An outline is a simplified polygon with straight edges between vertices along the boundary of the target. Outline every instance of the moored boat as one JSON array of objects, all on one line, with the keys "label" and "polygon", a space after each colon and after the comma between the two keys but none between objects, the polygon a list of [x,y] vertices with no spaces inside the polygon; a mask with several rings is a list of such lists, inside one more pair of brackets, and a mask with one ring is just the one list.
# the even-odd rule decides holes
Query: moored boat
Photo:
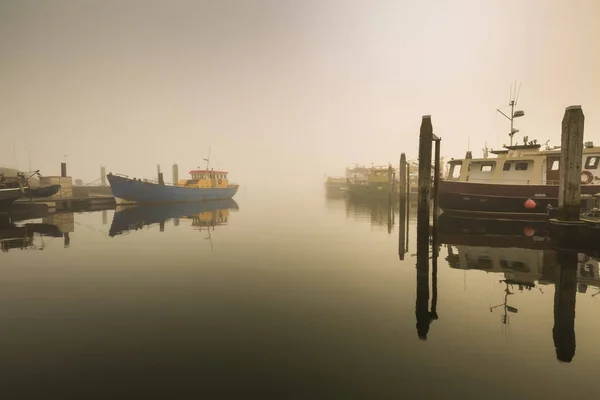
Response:
[{"label": "moored boat", "polygon": [[18,176],[14,178],[8,178],[3,175],[5,174],[0,174],[0,209],[8,207],[15,201],[23,196],[23,183],[22,179]]},{"label": "moored boat", "polygon": [[348,192],[350,196],[357,198],[375,198],[388,197],[391,193],[394,197],[397,193],[397,187],[395,175],[395,171],[390,164],[388,167],[372,167],[367,169],[367,171],[359,174],[355,174],[353,178],[348,178]]},{"label": "moored boat", "polygon": [[[558,208],[560,162],[561,152],[559,147],[543,147],[535,140],[531,141],[525,136],[522,144],[512,145],[512,137],[519,130],[513,129],[513,119],[524,115],[524,111],[514,111],[515,100],[510,101],[511,110],[510,117],[503,113],[511,122],[511,144],[499,150],[484,150],[483,158],[472,158],[469,151],[464,159],[451,159],[446,177],[439,182],[440,209],[448,213],[476,213],[509,217],[544,218],[549,207]],[[587,141],[584,145],[582,161],[581,190],[582,201],[590,198],[590,205],[594,196],[600,192],[600,148]],[[497,157],[489,157],[489,152]]]},{"label": "moored boat", "polygon": [[23,191],[23,196],[26,197],[39,198],[50,197],[58,193],[62,187],[59,183],[58,184],[48,186],[32,188],[26,187]]},{"label": "moored boat", "polygon": [[343,177],[327,177],[325,182],[326,196],[345,196],[347,189],[347,179]]},{"label": "moored boat", "polygon": [[124,175],[108,173],[107,177],[117,204],[171,203],[176,202],[190,202],[231,199],[237,193],[239,185],[229,183],[228,172],[205,169],[190,170],[191,179],[181,180],[175,184],[166,184],[162,182],[154,182],[133,178]]}]

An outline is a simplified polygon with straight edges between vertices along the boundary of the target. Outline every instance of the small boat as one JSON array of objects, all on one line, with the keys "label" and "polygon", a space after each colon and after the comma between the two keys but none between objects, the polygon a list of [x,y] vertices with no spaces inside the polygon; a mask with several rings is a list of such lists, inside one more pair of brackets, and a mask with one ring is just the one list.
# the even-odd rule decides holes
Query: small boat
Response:
[{"label": "small boat", "polygon": [[15,201],[23,196],[23,190],[20,188],[0,188],[0,208],[11,205]]},{"label": "small boat", "polygon": [[9,207],[12,203],[18,199],[23,196],[23,183],[20,177],[18,175],[16,178],[6,177],[2,174],[0,174],[0,209]]},{"label": "small boat", "polygon": [[[498,150],[484,149],[483,158],[473,158],[470,150],[464,159],[452,159],[449,163],[448,174],[439,183],[440,208],[447,213],[475,213],[502,216],[506,218],[545,218],[547,209],[558,207],[561,150],[558,146],[551,148],[546,144],[545,150],[536,140],[528,141],[527,135],[523,139],[523,144],[513,144],[513,135],[519,131],[513,128],[514,118],[524,116],[524,111],[513,111],[517,100],[511,100],[509,105],[511,109],[509,116],[500,111],[511,122],[510,145]],[[587,141],[584,145],[582,161],[581,190],[582,201],[589,199],[591,205],[594,195],[600,193],[600,148]],[[489,157],[490,152],[498,157]]]},{"label": "small boat", "polygon": [[181,180],[175,184],[166,184],[162,182],[152,182],[134,178],[130,178],[125,175],[108,173],[107,177],[117,204],[173,203],[178,202],[194,202],[212,200],[220,200],[231,199],[237,193],[239,185],[228,183],[228,172],[203,169],[190,170],[191,179]]},{"label": "small boat", "polygon": [[58,184],[42,187],[33,188],[25,187],[23,191],[23,197],[41,198],[50,197],[54,195],[60,191],[61,185]]}]

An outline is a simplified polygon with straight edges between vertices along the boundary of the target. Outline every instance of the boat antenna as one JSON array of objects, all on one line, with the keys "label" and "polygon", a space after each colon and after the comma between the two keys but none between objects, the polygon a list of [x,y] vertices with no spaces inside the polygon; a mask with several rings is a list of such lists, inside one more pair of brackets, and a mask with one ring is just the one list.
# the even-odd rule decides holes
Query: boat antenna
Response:
[{"label": "boat antenna", "polygon": [[209,147],[208,158],[203,158],[204,161],[206,161],[206,170],[210,169],[209,168],[210,157],[211,151],[211,147]]},{"label": "boat antenna", "polygon": [[514,85],[515,86],[511,85],[509,106],[511,107],[510,116],[507,115],[499,109],[496,110],[509,120],[511,124],[511,129],[509,134],[510,138],[510,146],[514,145],[513,144],[513,138],[514,134],[519,132],[519,130],[514,128],[514,118],[516,118],[524,116],[524,111],[520,110],[515,111],[514,109],[517,103],[521,87],[520,83],[517,91],[516,81]]}]

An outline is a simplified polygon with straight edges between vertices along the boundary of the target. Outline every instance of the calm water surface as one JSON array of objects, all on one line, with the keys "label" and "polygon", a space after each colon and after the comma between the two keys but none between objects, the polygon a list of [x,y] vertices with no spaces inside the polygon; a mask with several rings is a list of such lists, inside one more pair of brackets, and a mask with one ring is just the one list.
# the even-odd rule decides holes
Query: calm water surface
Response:
[{"label": "calm water surface", "polygon": [[[418,338],[416,296],[415,217],[410,217],[408,252],[402,262],[398,255],[398,215],[391,217],[385,205],[356,205],[344,199],[328,199],[318,190],[303,197],[265,196],[249,189],[240,191],[231,210],[189,210],[195,214],[158,224],[159,219],[182,210],[163,210],[114,217],[115,211],[78,214],[43,221],[58,224],[69,238],[34,237],[32,247],[0,253],[0,392],[5,399],[46,398],[180,398],[371,399],[416,398],[530,399],[598,395],[594,369],[600,364],[600,302],[597,261],[580,256],[576,302],[574,357],[568,339],[559,339],[559,358],[572,358],[572,362],[559,362],[554,339],[556,255],[551,251],[462,244],[440,246],[435,305],[430,303],[437,315],[426,329],[426,340]],[[568,304],[560,319],[573,320]]]}]

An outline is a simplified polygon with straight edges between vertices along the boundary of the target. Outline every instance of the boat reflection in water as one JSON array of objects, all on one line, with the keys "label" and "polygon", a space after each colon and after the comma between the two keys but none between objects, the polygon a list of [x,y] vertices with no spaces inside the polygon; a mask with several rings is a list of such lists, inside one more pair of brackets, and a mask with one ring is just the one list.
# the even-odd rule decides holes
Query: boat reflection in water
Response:
[{"label": "boat reflection in water", "polygon": [[500,281],[504,286],[504,302],[490,307],[491,312],[503,308],[502,323],[508,325],[510,313],[517,313],[518,309],[508,304],[510,296],[515,294],[515,287],[521,292],[549,285],[555,285],[554,298],[554,325],[552,333],[556,349],[557,359],[562,362],[570,362],[575,354],[575,305],[577,293],[595,296],[600,295],[600,283],[599,258],[597,253],[589,254],[576,251],[553,250],[544,223],[535,224],[519,221],[498,221],[450,217],[442,214],[439,219],[438,228],[438,242],[447,247],[448,255],[446,259],[451,268],[467,270],[480,270],[489,273],[503,274],[504,278]]},{"label": "boat reflection in water", "polygon": [[236,202],[232,199],[227,200],[211,201],[192,203],[179,203],[150,205],[130,206],[118,206],[115,211],[109,234],[112,237],[131,231],[141,229],[145,226],[156,224],[160,224],[160,230],[164,231],[164,223],[169,220],[173,219],[178,226],[178,219],[191,219],[193,227],[200,230],[206,227],[210,228],[219,225],[223,225],[227,223],[230,210],[238,210],[239,208]]},{"label": "boat reflection in water", "polygon": [[[23,250],[44,250],[45,244],[44,237],[58,238],[62,238],[64,235],[60,228],[56,225],[44,223],[32,223],[16,224],[5,220],[0,222],[0,251],[5,252],[18,249]],[[35,238],[40,238],[41,244],[36,244]]]}]

